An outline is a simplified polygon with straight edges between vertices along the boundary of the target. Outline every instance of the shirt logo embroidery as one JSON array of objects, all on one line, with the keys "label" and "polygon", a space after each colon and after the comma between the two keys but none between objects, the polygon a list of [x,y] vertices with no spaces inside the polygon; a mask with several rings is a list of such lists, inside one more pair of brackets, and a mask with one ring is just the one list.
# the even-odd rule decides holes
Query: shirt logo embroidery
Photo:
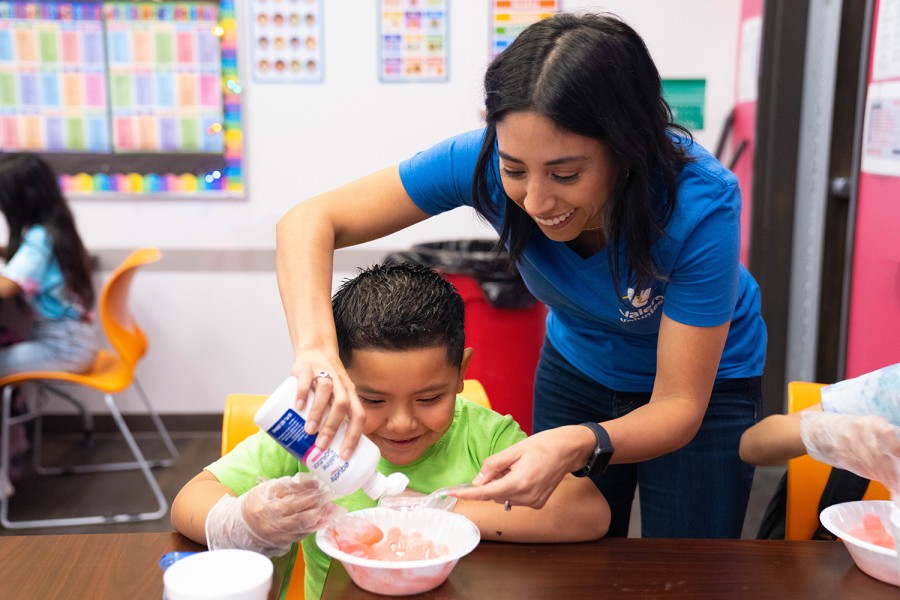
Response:
[{"label": "shirt logo embroidery", "polygon": [[662,306],[664,299],[663,295],[652,296],[652,289],[648,288],[636,293],[633,288],[628,288],[628,294],[621,299],[628,302],[634,310],[629,310],[619,309],[620,315],[620,322],[624,323],[637,321],[645,319],[651,316]]}]

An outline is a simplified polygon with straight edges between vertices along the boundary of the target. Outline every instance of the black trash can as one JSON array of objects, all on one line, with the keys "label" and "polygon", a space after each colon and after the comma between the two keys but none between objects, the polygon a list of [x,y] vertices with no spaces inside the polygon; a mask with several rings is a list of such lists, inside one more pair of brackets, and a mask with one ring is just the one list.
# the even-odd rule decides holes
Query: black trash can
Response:
[{"label": "black trash can", "polygon": [[409,251],[391,253],[386,259],[415,262],[431,267],[440,272],[456,287],[465,302],[466,345],[475,350],[466,378],[479,380],[485,388],[493,409],[502,414],[511,414],[529,435],[532,431],[532,403],[534,374],[544,337],[546,307],[531,295],[519,274],[508,267],[508,256],[504,249],[498,252],[496,240],[476,239],[432,242],[414,245]]}]

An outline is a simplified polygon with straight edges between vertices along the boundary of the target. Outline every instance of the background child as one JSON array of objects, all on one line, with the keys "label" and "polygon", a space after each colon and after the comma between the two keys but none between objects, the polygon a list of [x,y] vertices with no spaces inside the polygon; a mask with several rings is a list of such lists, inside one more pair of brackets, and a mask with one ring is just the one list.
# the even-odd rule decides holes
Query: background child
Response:
[{"label": "background child", "polygon": [[[527,437],[512,419],[458,397],[473,350],[464,346],[464,303],[455,288],[436,272],[420,265],[387,263],[361,271],[358,276],[345,282],[334,296],[332,304],[341,359],[364,406],[366,435],[378,446],[381,452],[380,473],[404,472],[414,490],[426,494],[443,487],[470,482],[478,472],[484,458]],[[307,535],[330,519],[333,506],[313,481],[289,477],[307,469],[264,433],[259,431],[187,483],[172,504],[172,521],[175,528],[194,540],[215,547],[239,546],[267,550],[271,556],[287,551],[285,544]],[[590,480],[567,476],[541,510],[517,506],[509,511],[493,501],[458,501],[453,510],[478,524],[483,539],[522,542],[580,541],[601,538],[609,528],[610,514],[608,504]],[[319,598],[331,559],[319,550],[312,535],[302,539],[306,568],[306,597]],[[376,502],[360,491],[334,502],[352,511],[375,506]],[[291,514],[294,504],[299,512],[297,522],[282,522],[279,514]],[[330,379],[318,378],[317,386],[331,385]],[[262,498],[279,498],[272,508]],[[256,485],[260,476],[270,480]]]},{"label": "background child", "polygon": [[[82,372],[92,365],[99,346],[91,311],[95,298],[91,275],[90,258],[76,229],[74,218],[61,192],[54,172],[41,158],[30,154],[0,154],[0,211],[6,219],[9,234],[6,248],[1,252],[5,263],[0,270],[0,300],[8,309],[23,303],[28,321],[33,321],[29,330],[5,339],[0,350],[0,378],[15,373],[40,370]],[[11,445],[12,465],[9,474],[0,473],[0,493],[11,493],[12,489],[4,477],[15,478],[23,463],[28,446],[23,425],[13,426]]]},{"label": "background child", "polygon": [[[766,417],[743,434],[739,449],[741,459],[748,463],[760,465],[778,465],[807,453],[820,461],[835,467],[830,477],[820,504],[820,510],[832,504],[861,498],[871,478],[881,482],[896,496],[900,489],[900,377],[900,363],[822,388],[820,403],[798,412]],[[766,512],[759,536],[764,538],[783,537],[784,498],[786,490],[784,477]],[[822,527],[813,537],[834,538]]]}]

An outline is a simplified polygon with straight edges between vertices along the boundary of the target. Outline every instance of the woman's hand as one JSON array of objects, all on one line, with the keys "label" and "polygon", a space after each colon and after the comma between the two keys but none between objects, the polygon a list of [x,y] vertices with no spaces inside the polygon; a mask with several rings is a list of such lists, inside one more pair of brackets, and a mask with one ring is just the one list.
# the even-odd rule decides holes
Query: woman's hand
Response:
[{"label": "woman's hand", "polygon": [[486,459],[479,474],[473,482],[473,487],[452,492],[452,495],[462,500],[490,500],[538,509],[543,507],[565,475],[584,466],[595,445],[595,438],[590,429],[577,425],[560,427],[538,433]]},{"label": "woman's hand", "polygon": [[348,418],[347,430],[340,453],[344,460],[349,459],[356,447],[365,425],[365,412],[356,393],[354,385],[347,374],[339,358],[323,352],[310,351],[297,354],[291,373],[298,379],[298,394],[295,402],[298,409],[302,409],[306,404],[310,389],[315,392],[305,429],[307,433],[317,434],[316,446],[323,449],[328,447],[344,419]]}]

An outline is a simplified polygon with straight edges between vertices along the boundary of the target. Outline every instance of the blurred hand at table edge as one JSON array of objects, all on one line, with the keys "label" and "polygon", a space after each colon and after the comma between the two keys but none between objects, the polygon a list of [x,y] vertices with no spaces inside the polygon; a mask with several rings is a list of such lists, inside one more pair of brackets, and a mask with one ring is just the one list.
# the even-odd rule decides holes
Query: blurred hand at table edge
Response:
[{"label": "blurred hand at table edge", "polygon": [[800,431],[803,443],[809,455],[821,462],[850,471],[864,478],[881,482],[889,489],[895,498],[900,498],[900,428],[878,415],[852,415],[810,411],[803,411],[800,417]]}]

